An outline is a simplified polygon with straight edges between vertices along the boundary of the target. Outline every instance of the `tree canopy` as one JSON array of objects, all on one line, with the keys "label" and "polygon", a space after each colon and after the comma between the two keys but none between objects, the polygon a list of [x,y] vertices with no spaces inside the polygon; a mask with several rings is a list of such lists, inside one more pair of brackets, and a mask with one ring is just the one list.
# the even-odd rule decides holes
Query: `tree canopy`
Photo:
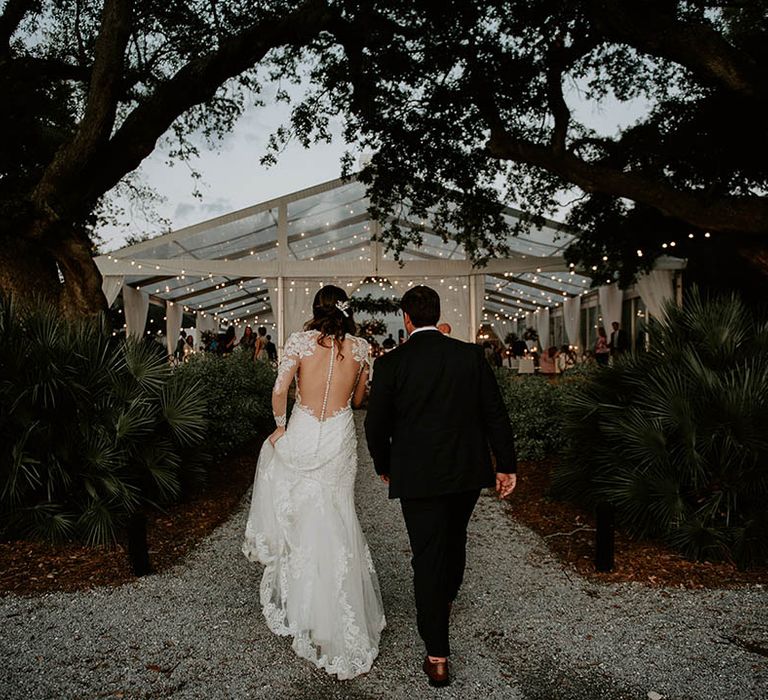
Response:
[{"label": "tree canopy", "polygon": [[[658,0],[636,4],[619,0],[444,0],[265,0],[261,2],[194,0],[6,0],[0,15],[0,92],[5,107],[0,116],[6,139],[0,158],[0,287],[6,290],[37,290],[57,299],[64,310],[87,312],[103,307],[100,278],[91,258],[90,233],[104,196],[138,167],[163,137],[176,140],[170,156],[183,158],[194,152],[193,133],[212,139],[228,130],[260,86],[257,68],[278,77],[295,77],[309,65],[311,91],[295,109],[291,127],[274,135],[275,152],[289,132],[307,142],[327,136],[328,118],[341,114],[349,142],[375,153],[361,176],[369,187],[375,215],[385,223],[406,201],[415,215],[411,226],[384,226],[385,241],[398,251],[420,236],[422,221],[461,242],[476,261],[503,253],[507,228],[500,214],[499,195],[528,212],[521,227],[563,210],[581,238],[569,248],[568,259],[599,280],[618,278],[623,284],[669,249],[695,263],[735,253],[764,274],[768,271],[767,114],[768,0],[721,2]],[[574,110],[577,93],[582,103],[601,104],[607,97],[648,105],[636,123],[611,136],[595,132]]]},{"label": "tree canopy", "polygon": [[[567,257],[600,281],[617,278],[627,284],[638,270],[648,269],[659,255],[672,252],[695,263],[731,251],[749,264],[768,273],[768,134],[764,126],[768,113],[768,2],[717,2],[660,0],[638,3],[615,0],[556,2],[545,0],[447,0],[438,5],[424,0],[396,2],[350,3],[348,14],[367,30],[339,32],[333,37],[345,51],[326,50],[315,71],[318,92],[309,98],[315,103],[325,95],[327,109],[352,115],[349,134],[375,153],[363,177],[372,189],[374,206],[382,217],[394,213],[406,199],[443,230],[458,228],[469,250],[478,258],[503,252],[504,227],[498,215],[497,190],[530,213],[529,223],[560,210],[572,198],[566,221],[581,234]],[[647,104],[636,123],[611,136],[596,132],[575,111],[576,96],[583,103],[599,105],[607,98]],[[409,230],[391,227],[384,234],[396,249],[419,235],[417,225]]]},{"label": "tree canopy", "polygon": [[268,65],[276,48],[305,45],[323,30],[329,18],[327,4],[319,0],[252,3],[236,1],[172,0],[137,2],[126,0],[7,0],[0,16],[0,92],[4,106],[0,120],[6,139],[0,161],[0,284],[6,291],[41,292],[75,313],[93,311],[103,306],[99,275],[91,258],[90,232],[103,197],[155,149],[158,140],[168,135],[177,143],[170,156],[183,158],[194,151],[193,131],[212,139],[230,129],[249,97],[260,90],[255,67]]}]

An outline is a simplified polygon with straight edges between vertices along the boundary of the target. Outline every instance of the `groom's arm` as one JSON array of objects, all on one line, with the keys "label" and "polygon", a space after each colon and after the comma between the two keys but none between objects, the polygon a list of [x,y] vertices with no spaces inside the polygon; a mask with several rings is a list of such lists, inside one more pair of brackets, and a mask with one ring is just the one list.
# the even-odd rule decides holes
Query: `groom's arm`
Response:
[{"label": "groom's arm", "polygon": [[386,362],[381,361],[385,358],[380,358],[374,367],[373,378],[371,386],[365,423],[365,431],[367,443],[377,474],[384,476],[389,475],[390,467],[391,441],[394,425],[394,404],[395,394],[390,372]]},{"label": "groom's arm", "polygon": [[480,369],[481,409],[490,444],[496,461],[496,473],[507,474],[516,473],[516,454],[514,442],[514,434],[511,425],[508,412],[502,398],[498,383],[489,365],[481,354],[480,359]]}]

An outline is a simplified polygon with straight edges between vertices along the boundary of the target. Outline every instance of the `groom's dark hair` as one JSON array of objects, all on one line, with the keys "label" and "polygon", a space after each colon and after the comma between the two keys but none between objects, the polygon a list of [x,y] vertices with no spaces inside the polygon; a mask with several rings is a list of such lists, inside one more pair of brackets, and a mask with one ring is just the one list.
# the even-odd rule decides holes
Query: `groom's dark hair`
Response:
[{"label": "groom's dark hair", "polygon": [[440,317],[440,299],[436,291],[429,287],[424,285],[418,285],[409,289],[403,296],[401,300],[401,308],[405,314],[407,313],[415,327],[433,326],[437,323]]}]

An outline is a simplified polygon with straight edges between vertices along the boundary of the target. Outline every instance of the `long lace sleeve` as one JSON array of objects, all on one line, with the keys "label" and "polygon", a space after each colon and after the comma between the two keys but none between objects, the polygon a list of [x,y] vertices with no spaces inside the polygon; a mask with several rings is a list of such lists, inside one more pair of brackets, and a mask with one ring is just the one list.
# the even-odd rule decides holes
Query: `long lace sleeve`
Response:
[{"label": "long lace sleeve", "polygon": [[370,370],[371,363],[370,358],[370,346],[366,339],[355,337],[353,343],[353,357],[360,365],[358,372],[358,377],[364,370]]},{"label": "long lace sleeve", "polygon": [[278,371],[272,394],[272,404],[274,420],[278,427],[286,427],[286,418],[288,391],[298,369],[301,352],[300,345],[297,338],[297,334],[292,334],[286,342],[282,356],[278,365]]}]

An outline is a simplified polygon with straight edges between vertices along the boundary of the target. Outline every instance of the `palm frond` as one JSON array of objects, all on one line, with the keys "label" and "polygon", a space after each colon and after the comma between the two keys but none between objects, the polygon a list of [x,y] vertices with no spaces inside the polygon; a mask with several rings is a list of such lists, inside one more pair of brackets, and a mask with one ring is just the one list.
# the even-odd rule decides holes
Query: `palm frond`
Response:
[{"label": "palm frond", "polygon": [[163,387],[160,396],[160,403],[162,414],[174,437],[182,445],[199,444],[203,440],[207,424],[205,416],[206,408],[205,398],[201,393],[201,387],[196,383],[184,383],[175,378]]}]

